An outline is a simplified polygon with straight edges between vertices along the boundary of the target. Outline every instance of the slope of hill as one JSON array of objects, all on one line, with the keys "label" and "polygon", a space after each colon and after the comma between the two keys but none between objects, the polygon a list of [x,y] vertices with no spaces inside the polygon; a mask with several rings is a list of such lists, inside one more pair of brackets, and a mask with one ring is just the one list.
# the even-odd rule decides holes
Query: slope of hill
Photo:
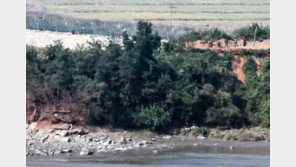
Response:
[{"label": "slope of hill", "polygon": [[[110,39],[112,41],[111,37],[98,35],[89,35],[73,34],[65,32],[56,32],[46,31],[28,30],[27,28],[26,33],[26,44],[29,45],[39,48],[42,48],[48,46],[46,45],[54,44],[54,42],[60,40],[63,44],[63,46],[67,48],[74,49],[79,45],[87,45],[87,42],[92,40],[99,41],[101,42],[102,46],[104,46],[108,45]],[[116,38],[118,39],[114,39],[114,41],[120,42],[123,40],[120,38]]]}]

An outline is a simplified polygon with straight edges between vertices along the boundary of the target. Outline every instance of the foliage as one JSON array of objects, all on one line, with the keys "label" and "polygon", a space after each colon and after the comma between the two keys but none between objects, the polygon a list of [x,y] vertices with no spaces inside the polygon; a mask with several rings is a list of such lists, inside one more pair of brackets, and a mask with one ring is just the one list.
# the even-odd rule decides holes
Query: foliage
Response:
[{"label": "foliage", "polygon": [[140,21],[137,25],[137,34],[131,37],[124,31],[123,36],[123,46],[110,42],[106,49],[102,49],[101,45],[96,41],[90,42],[88,47],[79,47],[74,50],[63,48],[62,44],[58,42],[40,50],[27,46],[26,58],[27,72],[27,91],[34,91],[38,105],[54,104],[64,99],[66,93],[78,104],[80,112],[87,118],[88,123],[99,125],[109,124],[113,127],[130,128],[147,128],[153,130],[170,127],[190,125],[209,126],[213,127],[217,126],[240,127],[246,125],[256,125],[269,126],[269,58],[263,58],[260,77],[256,76],[257,68],[255,61],[248,59],[244,67],[246,78],[246,86],[238,81],[231,68],[231,56],[225,52],[223,57],[219,56],[213,51],[196,49],[184,50],[175,43],[164,44],[164,49],[161,49],[160,37],[157,33],[153,33],[151,23]]},{"label": "foliage", "polygon": [[267,57],[262,60],[261,65],[260,77],[258,77],[256,73],[257,69],[257,66],[253,59],[249,58],[246,62],[244,66],[244,71],[246,75],[246,84],[247,88],[245,92],[245,97],[247,101],[246,112],[248,115],[248,119],[252,125],[260,125],[264,126],[269,127],[270,123],[269,119],[270,115],[270,59],[271,58]]},{"label": "foliage", "polygon": [[[270,39],[270,30],[269,26],[260,26],[256,23],[252,23],[252,25],[250,26],[240,28],[233,32],[233,36],[237,39],[247,38],[245,39],[250,40],[254,39],[255,31],[256,30],[256,40],[259,40]],[[257,30],[255,29],[257,28]]]},{"label": "foliage", "polygon": [[201,135],[207,137],[210,133],[210,129],[206,127],[196,127],[192,129],[191,128],[191,133],[192,131],[193,135],[197,136]]},{"label": "foliage", "polygon": [[170,123],[171,119],[171,113],[167,110],[166,110],[161,106],[155,103],[147,107],[141,106],[139,110],[141,111],[132,113],[133,121],[138,128],[144,128],[154,130],[158,127],[163,127],[169,123]]},{"label": "foliage", "polygon": [[222,39],[223,38],[230,40],[231,38],[231,36],[227,35],[227,33],[223,31],[218,29],[218,28],[202,31],[195,32],[197,31],[192,31],[179,37],[179,42],[184,43],[185,41],[188,42],[194,42],[198,40],[202,40],[207,41],[213,40],[213,41]]}]

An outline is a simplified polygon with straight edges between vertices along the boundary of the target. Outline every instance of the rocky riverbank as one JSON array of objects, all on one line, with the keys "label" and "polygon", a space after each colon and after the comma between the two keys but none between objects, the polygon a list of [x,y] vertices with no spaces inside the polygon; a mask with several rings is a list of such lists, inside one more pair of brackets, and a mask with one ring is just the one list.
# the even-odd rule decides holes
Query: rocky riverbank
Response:
[{"label": "rocky riverbank", "polygon": [[[112,131],[105,128],[86,126],[88,127],[76,127],[69,124],[59,124],[53,127],[44,129],[38,129],[35,122],[31,124],[28,125],[26,131],[27,136],[26,143],[27,156],[85,156],[98,155],[129,151],[137,151],[155,154],[180,148],[202,146],[226,147],[230,150],[240,147],[246,147],[245,141],[254,141],[249,143],[262,143],[257,146],[260,146],[269,147],[269,130],[260,128],[224,130],[200,128],[195,126],[188,128],[179,129],[174,131],[172,135],[163,135],[157,134],[147,131],[135,132],[120,130],[116,130]],[[255,141],[262,141],[260,142],[253,142]]]}]

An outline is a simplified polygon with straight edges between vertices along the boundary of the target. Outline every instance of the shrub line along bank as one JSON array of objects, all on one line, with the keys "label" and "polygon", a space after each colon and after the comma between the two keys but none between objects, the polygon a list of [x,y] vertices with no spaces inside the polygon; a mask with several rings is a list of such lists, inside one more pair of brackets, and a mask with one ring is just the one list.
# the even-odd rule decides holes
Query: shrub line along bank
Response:
[{"label": "shrub line along bank", "polygon": [[[131,129],[149,129],[157,131],[165,131],[171,128],[193,125],[213,127],[222,126],[234,128],[245,126],[262,126],[269,127],[269,74],[269,56],[260,55],[264,57],[260,69],[261,76],[256,76],[257,66],[253,59],[248,58],[244,66],[244,72],[246,76],[246,86],[239,82],[231,68],[231,56],[226,52],[223,57],[218,56],[214,51],[194,49],[185,51],[170,44],[171,41],[164,45],[164,50],[160,49],[161,39],[157,32],[152,34],[152,24],[140,21],[137,26],[137,33],[130,38],[127,33],[123,32],[123,47],[111,42],[104,51],[98,42],[91,42],[90,46],[73,50],[65,49],[59,42],[38,51],[32,47],[27,47],[26,59],[27,63],[27,97],[31,96],[29,102],[34,104],[36,110],[35,114],[30,121],[45,120],[55,116],[53,111],[69,110],[62,115],[63,119],[54,119],[54,123],[65,121],[69,123],[78,124],[86,123]],[[77,115],[84,119],[76,119]]]}]

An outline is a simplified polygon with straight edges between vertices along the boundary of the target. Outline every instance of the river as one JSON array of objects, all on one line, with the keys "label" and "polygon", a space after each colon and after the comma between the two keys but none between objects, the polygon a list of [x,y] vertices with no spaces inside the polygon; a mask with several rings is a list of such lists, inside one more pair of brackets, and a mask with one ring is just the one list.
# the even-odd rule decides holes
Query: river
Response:
[{"label": "river", "polygon": [[143,154],[140,152],[130,152],[117,154],[109,154],[105,156],[97,157],[93,156],[83,157],[75,157],[71,156],[65,157],[27,157],[27,167],[120,167],[137,166],[152,167],[156,166],[169,167],[186,167],[184,166],[194,167],[198,166],[199,167],[269,167],[270,163],[269,148],[265,149],[258,148],[258,151],[253,151],[257,148],[229,148],[225,147],[219,148],[211,146],[212,147],[206,147],[202,146],[204,147],[200,147],[181,149],[168,152],[158,153]]}]

